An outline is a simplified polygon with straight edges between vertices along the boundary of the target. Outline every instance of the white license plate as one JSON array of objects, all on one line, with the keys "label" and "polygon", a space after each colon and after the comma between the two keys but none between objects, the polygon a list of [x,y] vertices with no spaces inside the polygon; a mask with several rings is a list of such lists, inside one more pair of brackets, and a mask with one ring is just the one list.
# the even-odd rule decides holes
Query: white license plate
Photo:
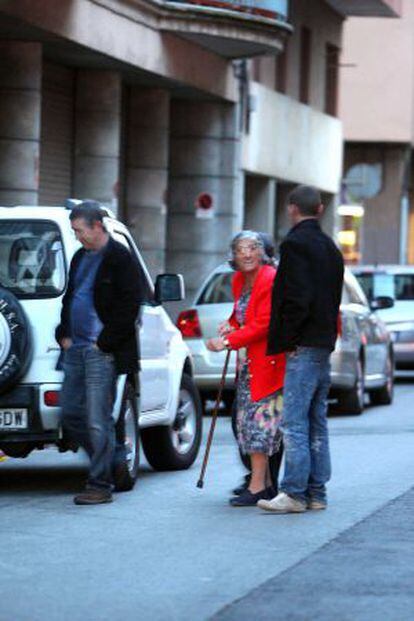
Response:
[{"label": "white license plate", "polygon": [[20,408],[10,408],[8,409],[0,409],[0,430],[8,430],[23,429],[27,429],[28,425],[28,410]]}]

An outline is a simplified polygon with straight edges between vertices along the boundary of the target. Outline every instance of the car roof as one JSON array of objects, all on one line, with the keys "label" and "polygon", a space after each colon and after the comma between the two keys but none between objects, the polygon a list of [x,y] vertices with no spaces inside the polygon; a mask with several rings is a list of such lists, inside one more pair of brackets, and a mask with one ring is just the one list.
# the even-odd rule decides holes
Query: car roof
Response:
[{"label": "car roof", "polygon": [[382,264],[384,265],[364,265],[350,266],[350,268],[354,274],[386,273],[391,274],[407,274],[414,273],[414,265]]},{"label": "car roof", "polygon": [[[19,206],[7,207],[4,206],[0,207],[0,219],[29,219],[50,220],[63,223],[67,223],[69,216],[71,210],[66,208],[63,206],[27,206],[17,205]],[[112,212],[103,207],[108,212],[108,217],[104,218],[117,223],[118,224],[123,224],[117,220]]]}]

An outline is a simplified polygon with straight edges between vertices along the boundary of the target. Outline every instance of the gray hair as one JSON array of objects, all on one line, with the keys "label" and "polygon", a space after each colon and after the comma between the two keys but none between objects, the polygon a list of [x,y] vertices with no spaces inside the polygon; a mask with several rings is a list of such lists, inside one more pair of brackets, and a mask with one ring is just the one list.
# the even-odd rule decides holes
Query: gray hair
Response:
[{"label": "gray hair", "polygon": [[103,208],[99,202],[91,199],[85,199],[71,210],[69,217],[71,221],[78,219],[83,219],[89,227],[92,227],[95,222],[100,222],[104,229],[103,218],[107,216],[107,211]]},{"label": "gray hair", "polygon": [[260,234],[254,231],[250,230],[243,230],[235,235],[232,240],[230,246],[230,250],[228,262],[232,269],[237,270],[237,266],[235,258],[237,247],[240,241],[244,240],[248,240],[252,241],[261,249],[262,253],[261,260],[262,264],[274,264],[271,258],[266,254],[264,241]]}]

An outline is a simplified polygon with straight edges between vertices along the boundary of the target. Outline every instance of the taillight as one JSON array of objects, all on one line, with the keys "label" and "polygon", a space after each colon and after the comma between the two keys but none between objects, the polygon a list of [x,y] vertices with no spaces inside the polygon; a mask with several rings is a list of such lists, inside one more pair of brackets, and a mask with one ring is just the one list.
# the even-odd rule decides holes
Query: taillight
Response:
[{"label": "taillight", "polygon": [[44,393],[44,404],[47,406],[52,407],[56,407],[60,405],[60,391],[55,391],[49,390]]},{"label": "taillight", "polygon": [[200,324],[198,314],[196,310],[187,310],[181,312],[178,317],[176,325],[181,332],[184,338],[202,338],[202,333]]}]

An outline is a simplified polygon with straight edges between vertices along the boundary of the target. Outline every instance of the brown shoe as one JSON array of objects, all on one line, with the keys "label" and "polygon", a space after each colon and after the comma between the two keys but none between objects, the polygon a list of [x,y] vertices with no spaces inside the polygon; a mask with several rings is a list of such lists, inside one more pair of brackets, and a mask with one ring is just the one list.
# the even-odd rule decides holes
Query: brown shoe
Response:
[{"label": "brown shoe", "polygon": [[74,497],[74,503],[78,505],[93,505],[98,504],[109,503],[113,501],[112,495],[110,491],[106,490],[92,489],[86,489],[85,491],[78,495]]}]

